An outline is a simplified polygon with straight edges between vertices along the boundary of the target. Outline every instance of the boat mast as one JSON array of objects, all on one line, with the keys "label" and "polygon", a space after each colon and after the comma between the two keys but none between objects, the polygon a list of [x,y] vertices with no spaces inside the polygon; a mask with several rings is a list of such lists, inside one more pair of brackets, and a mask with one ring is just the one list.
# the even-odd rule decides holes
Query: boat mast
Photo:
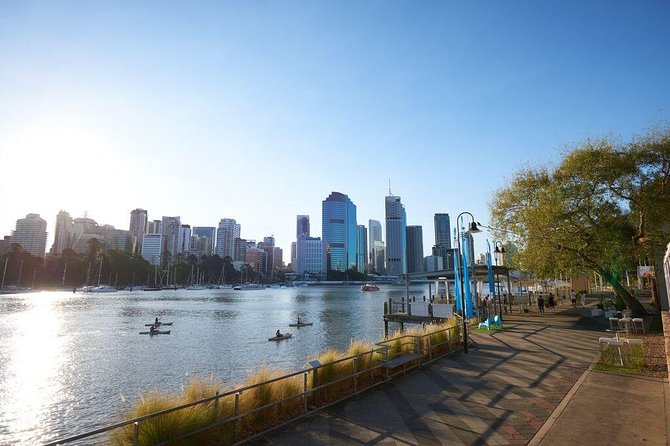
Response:
[{"label": "boat mast", "polygon": [[101,273],[102,267],[102,257],[100,261],[100,262],[98,278],[97,285],[100,286]]},{"label": "boat mast", "polygon": [[67,261],[64,266],[64,270],[62,278],[62,286],[64,289],[66,275],[67,267]]},{"label": "boat mast", "polygon": [[5,263],[3,273],[2,282],[0,286],[0,289],[3,289],[4,287],[5,278],[7,266],[9,258],[10,257],[7,257]]},{"label": "boat mast", "polygon": [[17,282],[17,289],[20,288],[20,282],[22,273],[23,263],[24,265],[24,261],[22,258],[21,262],[19,274]]}]

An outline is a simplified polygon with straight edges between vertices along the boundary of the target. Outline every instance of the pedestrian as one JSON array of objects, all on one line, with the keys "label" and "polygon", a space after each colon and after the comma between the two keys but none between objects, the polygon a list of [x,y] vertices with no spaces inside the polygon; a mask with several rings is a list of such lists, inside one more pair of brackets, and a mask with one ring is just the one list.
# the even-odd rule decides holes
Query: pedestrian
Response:
[{"label": "pedestrian", "polygon": [[573,308],[576,308],[576,295],[574,291],[574,289],[573,288],[570,292],[570,297]]},{"label": "pedestrian", "polygon": [[585,308],[585,305],[586,293],[582,292],[581,295],[580,303],[582,308]]},{"label": "pedestrian", "polygon": [[544,297],[541,295],[539,295],[537,299],[537,303],[540,314],[544,314],[544,308],[545,304]]},{"label": "pedestrian", "polygon": [[553,313],[555,308],[555,300],[553,294],[554,293],[550,293],[548,299],[548,305],[549,311]]}]

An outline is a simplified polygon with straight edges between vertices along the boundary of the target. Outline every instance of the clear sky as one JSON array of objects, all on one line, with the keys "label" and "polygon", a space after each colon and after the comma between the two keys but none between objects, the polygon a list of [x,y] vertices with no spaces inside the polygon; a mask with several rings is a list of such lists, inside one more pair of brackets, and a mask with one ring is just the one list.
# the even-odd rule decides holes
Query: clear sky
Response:
[{"label": "clear sky", "polygon": [[[144,2],[3,0],[0,4],[0,235],[9,234],[18,219],[33,211],[47,220],[50,248],[57,211],[64,209],[76,218],[86,212],[99,223],[128,229],[129,212],[137,206],[148,210],[150,219],[180,215],[184,224],[215,227],[220,218],[235,218],[242,226],[242,238],[258,239],[273,233],[287,260],[297,214],[310,214],[313,235],[321,236],[321,202],[332,190],[346,193],[357,206],[359,225],[371,218],[383,221],[388,182],[406,206],[408,224],[423,224],[425,256],[433,243],[433,213],[471,212],[483,223],[489,222],[488,203],[492,195],[519,167],[556,161],[562,149],[590,137],[612,135],[626,139],[670,118],[670,1],[466,1],[334,1]],[[483,249],[485,236],[476,236],[478,252]]]}]

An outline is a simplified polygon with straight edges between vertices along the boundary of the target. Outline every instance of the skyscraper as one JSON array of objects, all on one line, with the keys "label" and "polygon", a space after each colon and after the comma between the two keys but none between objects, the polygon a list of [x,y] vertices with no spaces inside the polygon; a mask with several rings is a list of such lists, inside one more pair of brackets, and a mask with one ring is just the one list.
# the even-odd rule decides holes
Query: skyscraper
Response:
[{"label": "skyscraper", "polygon": [[448,213],[436,213],[434,216],[435,245],[445,247],[449,250],[451,246],[450,218]]},{"label": "skyscraper", "polygon": [[406,216],[405,209],[401,202],[401,197],[390,195],[385,197],[386,235],[386,269],[388,275],[399,275],[403,274],[407,271],[406,264],[406,247],[407,243],[406,236]]},{"label": "skyscraper", "polygon": [[179,216],[173,217],[163,216],[161,225],[162,229],[163,241],[165,244],[162,251],[167,255],[168,260],[173,259],[180,251],[180,236],[181,222]]},{"label": "skyscraper", "polygon": [[407,226],[407,272],[411,273],[416,272],[422,272],[424,267],[422,227],[417,225],[413,225],[411,226]]},{"label": "skyscraper", "polygon": [[129,230],[136,239],[136,246],[137,252],[141,252],[141,245],[143,242],[143,236],[147,231],[148,214],[146,210],[138,208],[130,212],[130,217]]},{"label": "skyscraper", "polygon": [[296,258],[293,270],[296,274],[305,279],[309,278],[314,275],[320,278],[325,278],[327,271],[327,254],[325,242],[318,238],[302,236],[298,238],[296,245]]},{"label": "skyscraper", "polygon": [[296,239],[302,235],[306,237],[310,237],[310,221],[308,215],[297,215],[296,234]]},{"label": "skyscraper", "polygon": [[322,233],[323,241],[326,245],[330,256],[330,267],[332,270],[343,271],[356,266],[356,242],[357,238],[356,221],[356,207],[347,195],[337,192],[332,192],[322,203]]},{"label": "skyscraper", "polygon": [[37,214],[31,214],[22,219],[18,219],[16,223],[16,227],[11,236],[11,243],[19,244],[25,251],[36,257],[44,257],[45,253],[47,233],[46,230],[46,221]]},{"label": "skyscraper", "polygon": [[[235,260],[235,249],[234,244],[235,238],[240,238],[241,229],[241,225],[236,223],[236,219],[224,218],[220,220],[217,231],[216,250],[216,254],[222,258],[228,256]],[[243,258],[239,260],[244,260],[244,256]]]},{"label": "skyscraper", "polygon": [[382,242],[382,227],[379,221],[370,219],[368,227],[369,229],[369,235],[368,239],[369,243],[369,271],[375,271],[380,272],[380,270],[383,270],[383,260],[381,265],[378,265],[376,261],[375,250],[375,242]]},{"label": "skyscraper", "polygon": [[214,253],[215,242],[216,236],[216,227],[192,227],[192,233],[196,240],[196,245],[192,246],[192,250],[197,251],[201,255],[212,256]]},{"label": "skyscraper", "polygon": [[356,255],[357,263],[357,271],[361,273],[366,272],[367,268],[368,249],[367,238],[367,228],[363,225],[357,225],[357,251]]},{"label": "skyscraper", "polygon": [[55,255],[61,255],[64,249],[72,247],[73,239],[73,220],[68,212],[62,210],[57,214],[54,236],[54,242],[52,246],[51,253]]}]

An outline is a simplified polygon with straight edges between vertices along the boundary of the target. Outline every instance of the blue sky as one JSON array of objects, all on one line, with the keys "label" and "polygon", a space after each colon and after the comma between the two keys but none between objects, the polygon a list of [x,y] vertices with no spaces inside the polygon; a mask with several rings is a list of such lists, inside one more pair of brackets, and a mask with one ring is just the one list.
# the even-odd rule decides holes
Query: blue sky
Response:
[{"label": "blue sky", "polygon": [[[130,209],[147,208],[150,219],[179,214],[185,224],[214,227],[220,218],[236,218],[242,225],[242,237],[256,239],[272,233],[286,252],[295,234],[295,214],[310,214],[313,235],[320,236],[321,202],[332,190],[348,194],[358,208],[359,225],[372,218],[382,221],[389,179],[406,206],[408,224],[423,224],[425,256],[433,243],[433,213],[471,211],[482,224],[489,220],[487,204],[494,192],[522,166],[556,162],[562,150],[587,138],[609,135],[626,139],[670,118],[670,2],[491,2],[287,2],[40,2],[2,1],[0,12],[0,235],[9,234],[17,219],[30,212],[41,213],[53,234],[56,213],[61,209],[121,228],[128,227]],[[477,250],[484,250],[484,236],[477,236]]]}]

